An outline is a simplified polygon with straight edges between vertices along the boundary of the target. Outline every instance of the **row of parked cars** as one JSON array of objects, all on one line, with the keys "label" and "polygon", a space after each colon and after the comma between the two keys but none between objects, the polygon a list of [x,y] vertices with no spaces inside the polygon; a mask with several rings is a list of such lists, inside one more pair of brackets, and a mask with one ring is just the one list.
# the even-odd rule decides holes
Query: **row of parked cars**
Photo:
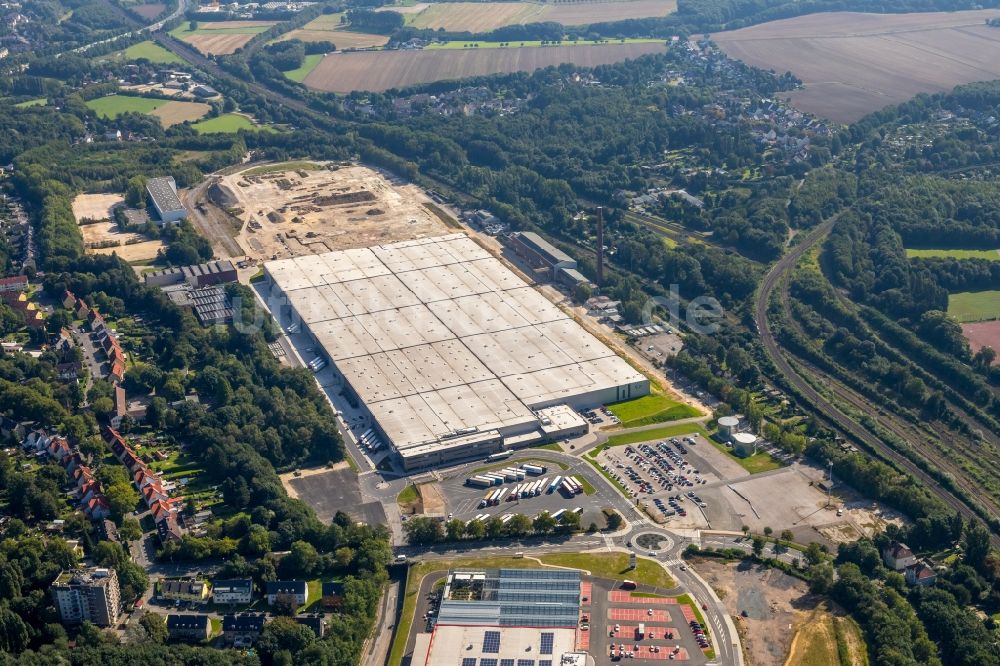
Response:
[{"label": "row of parked cars", "polygon": [[705,649],[709,647],[709,643],[708,638],[701,623],[694,619],[692,619],[689,624],[696,640],[701,648]]}]

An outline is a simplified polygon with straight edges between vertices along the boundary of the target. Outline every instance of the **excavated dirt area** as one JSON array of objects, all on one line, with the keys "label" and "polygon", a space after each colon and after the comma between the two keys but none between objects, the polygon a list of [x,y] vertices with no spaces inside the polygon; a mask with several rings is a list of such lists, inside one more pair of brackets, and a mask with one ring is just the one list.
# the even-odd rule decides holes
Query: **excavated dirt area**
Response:
[{"label": "excavated dirt area", "polygon": [[242,172],[222,177],[215,195],[225,199],[229,211],[244,224],[237,240],[249,256],[264,260],[278,259],[439,235],[447,232],[447,227],[423,204],[432,202],[419,187],[363,166],[326,163],[314,164],[291,163],[286,170],[280,165],[252,168]]}]

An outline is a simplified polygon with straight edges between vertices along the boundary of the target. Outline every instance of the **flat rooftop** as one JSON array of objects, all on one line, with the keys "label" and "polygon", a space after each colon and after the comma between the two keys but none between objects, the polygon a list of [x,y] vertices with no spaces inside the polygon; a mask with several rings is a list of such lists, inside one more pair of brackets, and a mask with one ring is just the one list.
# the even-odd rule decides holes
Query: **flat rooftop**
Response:
[{"label": "flat rooftop", "polygon": [[501,628],[456,626],[443,626],[438,624],[431,634],[420,634],[414,649],[412,666],[496,666],[501,663],[511,663],[517,666],[560,666],[562,655],[573,652],[575,645],[575,629],[542,629],[522,627],[505,627]]},{"label": "flat rooftop", "polygon": [[272,296],[281,293],[369,410],[398,451],[415,448],[457,432],[496,430],[507,436],[536,430],[540,421],[533,411],[580,396],[645,382],[646,378],[467,236],[452,234],[380,246],[332,252],[265,263],[265,268],[274,285]]}]

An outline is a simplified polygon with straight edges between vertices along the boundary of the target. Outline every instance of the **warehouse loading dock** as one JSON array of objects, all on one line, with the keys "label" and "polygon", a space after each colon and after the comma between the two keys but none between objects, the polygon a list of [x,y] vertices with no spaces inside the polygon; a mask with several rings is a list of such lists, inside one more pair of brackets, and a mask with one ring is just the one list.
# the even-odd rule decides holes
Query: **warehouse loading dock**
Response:
[{"label": "warehouse loading dock", "polygon": [[431,467],[578,433],[579,422],[564,430],[544,423],[537,411],[562,404],[575,409],[639,397],[649,392],[649,381],[464,234],[453,234],[374,247],[346,250],[266,263],[265,291],[278,310],[284,305],[293,322],[299,322],[316,344],[318,353],[344,378],[345,389],[364,403],[382,440],[392,445],[406,470]]}]

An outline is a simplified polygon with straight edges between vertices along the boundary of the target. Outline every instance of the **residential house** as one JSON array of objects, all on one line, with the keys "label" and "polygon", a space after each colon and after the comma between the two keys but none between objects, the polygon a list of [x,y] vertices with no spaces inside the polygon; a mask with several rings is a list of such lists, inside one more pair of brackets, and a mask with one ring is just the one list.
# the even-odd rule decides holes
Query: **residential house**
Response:
[{"label": "residential house", "polygon": [[74,312],[77,319],[84,319],[88,318],[90,310],[86,303],[82,299],[78,298],[77,299],[74,305]]},{"label": "residential house", "polygon": [[96,333],[99,330],[105,328],[106,325],[102,316],[96,309],[91,309],[90,313],[88,316],[88,323],[91,331]]},{"label": "residential house", "polygon": [[10,437],[16,440],[23,440],[28,432],[28,422],[20,422],[6,416],[0,416],[0,437]]},{"label": "residential house", "polygon": [[253,591],[253,582],[249,579],[225,579],[213,581],[212,591],[213,597],[213,601],[217,604],[247,604],[252,601]]},{"label": "residential house", "polygon": [[[110,419],[110,423],[113,428],[117,428],[121,427],[121,423],[127,412],[127,402],[124,388],[119,384],[115,384],[114,393],[114,410]],[[122,382],[120,378],[115,381]]]},{"label": "residential house", "polygon": [[905,579],[908,584],[913,585],[929,586],[936,582],[936,573],[930,565],[925,560],[920,560],[914,564],[906,567],[904,574]]},{"label": "residential house", "polygon": [[105,519],[99,521],[95,524],[98,537],[102,540],[110,541],[116,543],[120,543],[121,540],[114,522],[110,520]]},{"label": "residential house", "polygon": [[265,618],[263,614],[230,614],[223,617],[222,624],[223,636],[226,643],[238,648],[250,646],[258,639],[265,623]]},{"label": "residential house", "polygon": [[270,581],[266,583],[266,594],[269,606],[277,603],[292,604],[297,607],[304,605],[308,602],[308,586],[306,581],[296,580],[291,581]]},{"label": "residential house", "polygon": [[906,545],[896,541],[893,541],[883,549],[882,555],[886,566],[897,571],[902,571],[907,567],[917,563],[917,559],[913,553]]},{"label": "residential house", "polygon": [[183,535],[183,533],[174,515],[168,515],[156,523],[157,533],[162,545],[172,541],[180,541]]},{"label": "residential house", "polygon": [[99,496],[93,498],[82,507],[85,514],[90,520],[102,520],[110,517],[110,506],[103,496]]},{"label": "residential house", "polygon": [[112,362],[108,377],[112,381],[119,384],[123,382],[124,377],[125,367],[122,362],[116,360]]},{"label": "residential house", "polygon": [[199,580],[162,580],[159,585],[159,595],[166,599],[202,603],[207,602],[210,596],[210,587],[207,581]]},{"label": "residential house", "polygon": [[19,293],[25,291],[28,286],[28,278],[24,275],[13,276],[0,278],[0,293],[7,293],[14,292]]},{"label": "residential house", "polygon": [[121,141],[122,137],[121,131],[117,129],[111,129],[113,130],[106,131],[104,135],[105,140],[112,141]]},{"label": "residential house", "polygon": [[82,366],[79,362],[71,362],[61,363],[56,365],[56,376],[60,381],[69,382],[73,382],[78,381],[78,376]]},{"label": "residential house", "polygon": [[323,614],[313,614],[311,615],[294,617],[296,623],[300,624],[309,628],[313,631],[317,638],[321,639],[325,636],[326,624]]},{"label": "residential house", "polygon": [[77,298],[73,293],[68,290],[65,290],[61,302],[62,306],[66,309],[74,309],[76,304]]},{"label": "residential house", "polygon": [[339,607],[343,601],[343,583],[339,582],[322,582],[322,588],[321,603],[324,607],[334,609]]},{"label": "residential house", "polygon": [[168,614],[166,622],[169,638],[173,640],[194,641],[203,641],[209,638],[212,630],[209,615],[182,615]]}]

